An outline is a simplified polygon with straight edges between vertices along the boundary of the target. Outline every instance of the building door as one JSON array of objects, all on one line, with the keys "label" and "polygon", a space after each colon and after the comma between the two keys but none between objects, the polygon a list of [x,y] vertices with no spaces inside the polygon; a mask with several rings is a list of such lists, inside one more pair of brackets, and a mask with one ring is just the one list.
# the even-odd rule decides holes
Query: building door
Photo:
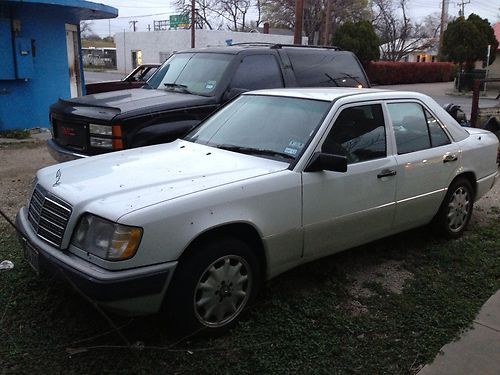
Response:
[{"label": "building door", "polygon": [[131,51],[132,61],[132,69],[134,69],[138,66],[142,64],[142,52],[141,50],[137,50],[135,51]]},{"label": "building door", "polygon": [[82,95],[80,61],[80,52],[78,44],[78,30],[77,25],[65,24],[68,65],[70,85],[70,91],[71,97],[76,97]]}]

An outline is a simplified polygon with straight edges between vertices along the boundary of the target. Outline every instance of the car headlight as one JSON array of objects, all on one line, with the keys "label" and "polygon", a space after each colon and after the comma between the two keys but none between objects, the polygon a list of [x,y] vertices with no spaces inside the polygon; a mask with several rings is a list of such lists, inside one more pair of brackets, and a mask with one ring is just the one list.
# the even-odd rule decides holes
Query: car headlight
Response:
[{"label": "car headlight", "polygon": [[135,255],[142,236],[142,229],[137,227],[128,226],[111,222],[91,214],[84,214],[72,236],[71,244],[85,251],[104,259],[111,260],[124,260],[130,258]]}]

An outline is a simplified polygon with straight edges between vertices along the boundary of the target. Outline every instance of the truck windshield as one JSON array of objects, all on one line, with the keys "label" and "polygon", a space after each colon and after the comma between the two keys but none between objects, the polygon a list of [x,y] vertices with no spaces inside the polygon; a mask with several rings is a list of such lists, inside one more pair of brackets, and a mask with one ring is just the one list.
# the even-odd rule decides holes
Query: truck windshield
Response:
[{"label": "truck windshield", "polygon": [[299,157],[315,133],[331,106],[331,102],[299,98],[252,95],[247,94],[240,97],[216,113],[185,137],[185,140],[231,151],[288,162],[292,161]]},{"label": "truck windshield", "polygon": [[223,76],[229,64],[234,56],[229,54],[205,53],[180,53],[172,55],[147,82],[148,86],[157,89],[188,93],[207,96],[213,95]]}]

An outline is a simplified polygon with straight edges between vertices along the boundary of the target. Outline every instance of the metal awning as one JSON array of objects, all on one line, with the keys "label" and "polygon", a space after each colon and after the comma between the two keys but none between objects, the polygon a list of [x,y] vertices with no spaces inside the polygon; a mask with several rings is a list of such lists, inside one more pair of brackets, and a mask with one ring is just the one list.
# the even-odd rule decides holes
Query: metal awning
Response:
[{"label": "metal awning", "polygon": [[100,19],[106,19],[118,17],[118,9],[103,4],[80,0],[7,0],[7,3],[12,5],[27,6],[31,5],[53,7],[62,7],[66,11],[72,14],[81,20]]}]

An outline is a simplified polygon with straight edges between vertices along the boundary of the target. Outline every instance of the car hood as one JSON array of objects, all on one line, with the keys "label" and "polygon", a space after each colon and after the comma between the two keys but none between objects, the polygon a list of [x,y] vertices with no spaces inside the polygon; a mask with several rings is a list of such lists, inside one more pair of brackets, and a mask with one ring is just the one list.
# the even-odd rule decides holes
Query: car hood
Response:
[{"label": "car hood", "polygon": [[216,98],[184,93],[153,89],[139,88],[116,91],[99,93],[66,100],[59,99],[59,104],[64,106],[66,111],[78,116],[88,116],[89,108],[96,107],[96,112],[109,110],[114,115],[140,110],[142,114],[147,111],[152,112],[159,110],[166,110],[211,104],[216,102]]},{"label": "car hood", "polygon": [[214,148],[181,140],[170,143],[118,152],[68,162],[41,169],[36,176],[43,187],[73,206],[73,210],[77,212],[88,211],[116,222],[124,214],[155,204],[223,185],[288,169],[287,163]]}]

